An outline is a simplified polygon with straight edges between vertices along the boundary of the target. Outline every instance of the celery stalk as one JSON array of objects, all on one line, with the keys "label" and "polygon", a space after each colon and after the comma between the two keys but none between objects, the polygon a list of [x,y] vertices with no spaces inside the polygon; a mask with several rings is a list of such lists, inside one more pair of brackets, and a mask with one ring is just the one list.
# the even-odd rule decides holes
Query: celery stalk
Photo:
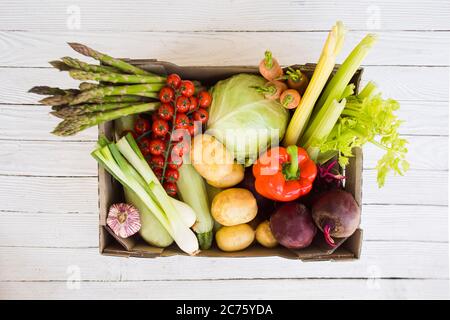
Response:
[{"label": "celery stalk", "polygon": [[311,113],[320,94],[334,68],[336,57],[339,53],[342,47],[345,35],[345,30],[343,24],[339,21],[331,30],[328,36],[317,65],[312,77],[303,97],[292,118],[288,126],[285,136],[283,144],[287,146],[296,144],[303,133],[309,120]]},{"label": "celery stalk", "polygon": [[363,60],[367,55],[372,47],[376,42],[378,37],[374,34],[367,34],[352,51],[341,65],[336,73],[326,87],[323,93],[315,106],[315,110],[313,116],[317,114],[320,109],[327,103],[331,103],[331,101],[340,99],[346,87],[357,70],[360,66]]}]

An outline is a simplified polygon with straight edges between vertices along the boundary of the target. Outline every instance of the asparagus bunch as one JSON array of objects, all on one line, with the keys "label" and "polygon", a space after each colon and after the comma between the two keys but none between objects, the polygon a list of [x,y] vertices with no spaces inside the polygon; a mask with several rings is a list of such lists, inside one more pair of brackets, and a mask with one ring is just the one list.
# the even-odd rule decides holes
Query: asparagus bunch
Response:
[{"label": "asparagus bunch", "polygon": [[158,99],[159,90],[164,86],[166,78],[149,72],[132,65],[124,61],[110,56],[78,43],[69,43],[70,47],[81,54],[98,60],[101,64],[99,65],[87,63],[72,57],[64,57],[58,60],[48,62],[59,71],[67,71],[71,78],[82,81],[77,89],[66,89],[44,86],[33,87],[29,92],[47,96],[38,102],[52,107],[51,115],[63,119],[57,126],[52,133],[56,135],[65,136],[71,135],[90,127],[106,121],[110,121],[128,115],[144,112],[155,111],[161,103],[153,101]]}]

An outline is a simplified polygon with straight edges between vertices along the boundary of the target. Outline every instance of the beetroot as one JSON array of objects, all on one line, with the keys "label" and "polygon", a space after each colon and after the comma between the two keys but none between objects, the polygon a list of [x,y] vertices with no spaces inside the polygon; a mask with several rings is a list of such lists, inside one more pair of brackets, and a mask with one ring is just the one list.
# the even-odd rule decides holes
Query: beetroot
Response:
[{"label": "beetroot", "polygon": [[314,203],[312,209],[312,216],[316,225],[324,234],[326,242],[331,246],[335,246],[335,243],[332,237],[341,238],[348,237],[354,233],[360,223],[360,208],[351,194],[345,191],[338,189],[323,192]]},{"label": "beetroot", "polygon": [[309,210],[302,204],[295,202],[290,202],[282,205],[277,210],[270,218],[270,228],[274,236],[279,243],[284,246],[291,249],[299,249],[304,248],[310,245],[316,233],[317,229],[313,221]]}]

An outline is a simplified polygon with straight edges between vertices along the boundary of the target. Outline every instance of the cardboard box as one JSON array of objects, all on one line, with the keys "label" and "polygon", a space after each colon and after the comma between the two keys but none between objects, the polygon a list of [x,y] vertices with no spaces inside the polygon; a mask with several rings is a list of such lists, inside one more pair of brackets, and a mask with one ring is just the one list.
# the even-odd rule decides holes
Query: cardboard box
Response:
[{"label": "cardboard box", "polygon": [[[100,230],[99,249],[101,254],[113,256],[154,258],[185,254],[179,250],[175,244],[167,248],[159,248],[150,246],[137,235],[127,239],[117,238],[105,223],[108,209],[111,204],[123,201],[123,195],[122,186],[109,175],[103,168],[99,167],[99,207],[100,217],[99,224]],[[340,260],[359,259],[362,243],[362,230],[358,229],[351,237],[338,240],[336,248],[330,248],[323,239],[322,233],[318,232],[312,244],[307,248],[299,250],[290,250],[280,246],[272,249],[265,248],[256,243],[243,251],[230,253],[223,252],[215,247],[201,252],[198,256],[203,257],[253,257],[276,256],[291,259],[300,259],[305,261],[316,260]],[[180,67],[171,63],[152,60],[127,60],[133,64],[147,70],[162,74],[178,73],[184,79],[198,80],[208,86],[213,85],[219,80],[225,79],[237,73],[258,73],[257,67],[241,66],[229,66],[225,67],[213,66]],[[362,153],[360,149],[354,149],[355,155],[345,170],[346,179],[345,188],[348,192],[352,193],[357,202],[361,207],[362,171]],[[104,134],[112,140],[114,130],[112,121],[99,126],[99,134]],[[305,65],[296,65],[291,67],[300,69],[311,77],[315,67],[314,63]],[[363,69],[359,69],[351,81],[358,88]]]}]

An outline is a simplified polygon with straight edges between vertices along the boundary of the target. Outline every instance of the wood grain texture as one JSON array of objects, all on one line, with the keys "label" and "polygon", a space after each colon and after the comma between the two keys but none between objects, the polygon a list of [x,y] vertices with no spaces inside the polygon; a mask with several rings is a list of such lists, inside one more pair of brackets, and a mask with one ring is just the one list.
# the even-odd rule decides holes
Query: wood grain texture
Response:
[{"label": "wood grain texture", "polygon": [[231,300],[248,299],[355,299],[355,296],[359,299],[449,299],[449,287],[448,280],[411,280],[357,279],[353,280],[341,279],[290,279],[288,280],[227,280],[211,281],[207,280],[195,281],[98,282],[74,282],[74,280],[59,282],[0,282],[0,299],[133,299],[196,299],[203,300],[208,299]]},{"label": "wood grain texture", "polygon": [[[301,32],[297,33],[279,32],[136,32],[116,32],[112,33],[96,32],[70,32],[62,30],[57,32],[0,32],[0,47],[4,48],[0,53],[0,66],[17,67],[48,67],[48,61],[65,56],[80,56],[65,43],[69,41],[83,43],[116,57],[153,58],[168,61],[182,65],[256,65],[266,49],[271,49],[282,65],[296,64],[317,61],[328,32]],[[418,32],[377,32],[379,40],[364,60],[364,65],[449,65],[450,43],[449,32],[430,33]],[[351,31],[346,34],[345,45],[338,57],[338,62],[342,62],[352,49],[368,32]],[[143,46],[143,43],[153,44]]]},{"label": "wood grain texture", "polygon": [[[34,247],[49,248],[60,247],[75,248],[98,247],[98,212],[65,214],[63,213],[47,213],[11,212],[5,211],[0,213],[2,221],[0,225],[0,247]],[[364,231],[364,240],[369,241],[383,241],[448,242],[447,226],[448,208],[444,206],[423,206],[399,205],[366,205],[363,209],[362,222],[361,226]],[[426,232],[431,229],[434,232]]]},{"label": "wood grain texture", "polygon": [[80,29],[86,31],[102,30],[107,31],[135,30],[140,31],[171,31],[190,30],[194,31],[251,30],[289,31],[308,30],[329,30],[337,19],[342,19],[350,29],[415,30],[450,30],[450,23],[448,19],[449,3],[444,0],[426,1],[415,0],[379,1],[310,1],[274,0],[264,1],[264,5],[257,4],[252,0],[240,0],[212,1],[204,0],[196,1],[195,5],[181,0],[171,0],[169,11],[167,1],[147,1],[143,0],[116,2],[104,0],[94,1],[80,0],[75,3],[69,0],[18,1],[4,0],[0,17],[2,30],[57,30]]},{"label": "wood grain texture", "polygon": [[220,279],[251,279],[256,277],[264,279],[301,278],[369,278],[375,276],[379,278],[424,278],[441,279],[448,278],[448,243],[407,242],[399,241],[370,241],[363,244],[364,254],[360,260],[335,262],[304,262],[276,257],[244,258],[209,258],[178,256],[150,259],[112,257],[100,256],[97,248],[42,248],[0,247],[0,267],[2,271],[0,281],[10,280],[15,281],[63,281],[67,279],[67,269],[74,265],[80,269],[82,280],[95,281],[183,280]]}]

